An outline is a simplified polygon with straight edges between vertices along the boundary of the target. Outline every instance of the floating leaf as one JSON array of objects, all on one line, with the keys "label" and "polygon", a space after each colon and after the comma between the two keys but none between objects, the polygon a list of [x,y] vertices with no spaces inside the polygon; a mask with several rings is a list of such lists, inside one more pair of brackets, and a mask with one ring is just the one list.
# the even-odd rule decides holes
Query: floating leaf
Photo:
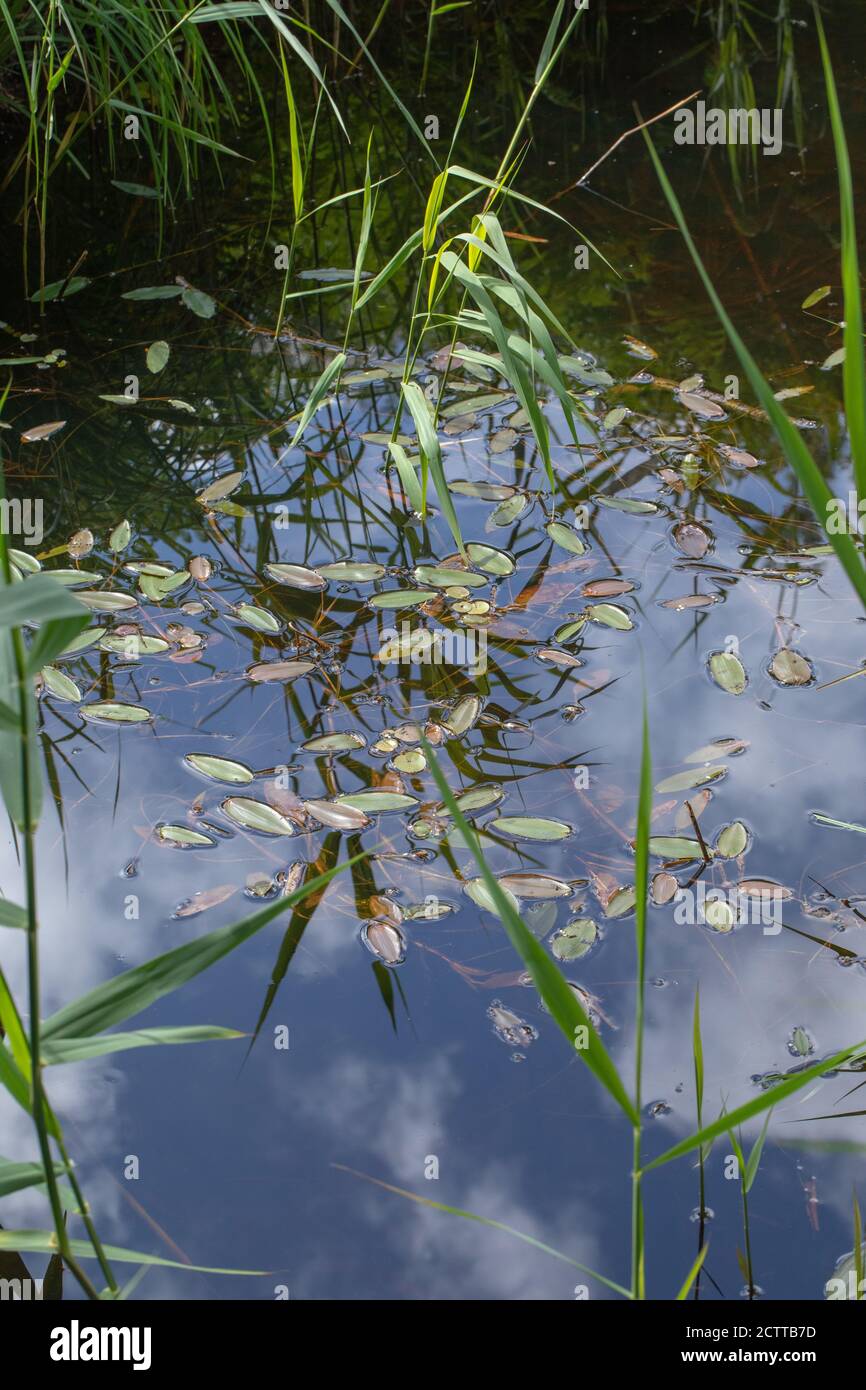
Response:
[{"label": "floating leaf", "polygon": [[723,690],[733,695],[739,695],[743,693],[748,683],[748,679],[744,666],[738,657],[732,653],[719,651],[712,654],[709,659],[709,672],[715,683]]},{"label": "floating leaf", "polygon": [[100,649],[121,655],[129,660],[138,660],[141,656],[160,654],[170,649],[170,643],[162,638],[149,636],[136,632],[123,635],[111,634],[104,636],[100,642]]},{"label": "floating leaf", "polygon": [[197,316],[204,319],[210,319],[215,315],[217,306],[215,300],[209,295],[201,291],[188,287],[183,290],[181,297],[182,303]]},{"label": "floating leaf", "polygon": [[370,824],[370,819],[364,812],[346,805],[338,801],[311,800],[304,802],[304,809],[321,824],[333,829],[349,831],[361,829]]},{"label": "floating leaf", "polygon": [[410,749],[402,752],[395,756],[392,765],[397,771],[412,775],[421,773],[427,768],[427,762],[425,756],[419,749]]},{"label": "floating leaf", "polygon": [[245,764],[232,760],[205,754],[186,754],[183,761],[195,771],[213,780],[235,784],[247,784],[253,780],[254,774]]},{"label": "floating leaf", "polygon": [[153,374],[157,374],[163,370],[169,359],[171,350],[169,344],[161,339],[148,346],[146,357],[146,364],[149,371]]},{"label": "floating leaf", "polygon": [[827,357],[821,365],[821,370],[827,371],[843,363],[845,359],[846,351],[844,346],[836,350]]},{"label": "floating leaf", "polygon": [[51,437],[65,426],[67,422],[63,420],[56,420],[35,426],[21,434],[21,441],[25,443],[38,442]]},{"label": "floating leaf", "polygon": [[658,355],[656,351],[644,342],[628,334],[624,334],[622,341],[628,347],[630,355],[637,357],[643,360],[652,360],[656,359]]},{"label": "floating leaf", "polygon": [[557,959],[567,961],[579,959],[586,955],[599,940],[599,930],[597,924],[589,918],[574,918],[551,939],[550,948]]},{"label": "floating leaf", "polygon": [[209,836],[185,826],[170,824],[163,824],[156,829],[157,836],[161,841],[184,848],[212,847],[216,844],[216,840]]},{"label": "floating leaf", "polygon": [[70,656],[86,649],[104,637],[107,629],[103,627],[96,627],[86,629],[75,637],[65,646],[60,654],[62,656]]},{"label": "floating leaf", "polygon": [[[464,815],[497,805],[503,800],[505,794],[501,786],[493,783],[477,785],[455,797],[457,807]],[[446,818],[451,814],[445,803],[441,802],[435,809],[435,815]]]},{"label": "floating leaf", "polygon": [[761,461],[752,454],[747,451],[726,445],[718,444],[717,448],[732,465],[744,468],[758,467]]},{"label": "floating leaf", "polygon": [[593,501],[599,505],[636,515],[650,515],[658,512],[659,508],[657,504],[648,500],[623,496],[608,497],[602,494],[593,495]]},{"label": "floating leaf", "polygon": [[586,550],[586,545],[580,533],[574,528],[562,522],[556,521],[546,523],[545,530],[555,544],[576,555],[583,555]]},{"label": "floating leaf", "polygon": [[245,674],[248,679],[257,683],[273,681],[284,681],[293,680],[307,674],[314,669],[315,663],[301,660],[302,661],[284,661],[262,662],[254,664],[246,669]]},{"label": "floating leaf", "polygon": [[317,571],[300,565],[290,564],[269,564],[264,567],[268,575],[278,583],[301,589],[321,590],[326,587],[327,580]]},{"label": "floating leaf", "polygon": [[217,479],[200,493],[196,497],[196,501],[204,505],[228,497],[243,482],[244,474],[242,470],[236,470]]},{"label": "floating leaf", "polygon": [[131,537],[131,527],[129,521],[124,519],[111,531],[108,544],[111,551],[116,554],[122,552],[129,544]]},{"label": "floating leaf", "polygon": [[405,935],[395,923],[378,920],[367,922],[362,930],[361,939],[369,950],[384,964],[391,967],[401,964],[405,958],[407,946]]},{"label": "floating leaf", "polygon": [[385,791],[370,790],[351,794],[341,794],[337,799],[336,804],[373,814],[388,811],[401,810],[418,804],[417,798],[404,794]]},{"label": "floating leaf", "polygon": [[825,285],[811,292],[803,301],[801,305],[802,310],[810,308],[822,300],[830,294],[831,290],[831,286]]},{"label": "floating leaf", "polygon": [[378,609],[397,609],[415,606],[438,597],[436,591],[428,589],[398,589],[396,590],[387,590],[374,595],[368,600],[371,606]]},{"label": "floating leaf", "polygon": [[464,696],[455,706],[441,725],[453,736],[460,737],[473,727],[480,715],[482,707],[480,699],[476,696]]},{"label": "floating leaf", "polygon": [[475,482],[468,480],[455,480],[448,483],[448,489],[461,495],[489,501],[503,501],[512,497],[517,490],[510,485]]},{"label": "floating leaf", "polygon": [[[496,916],[502,915],[494,902],[490,889],[483,878],[478,877],[470,880],[464,885],[464,891],[478,907]],[[500,879],[500,887],[505,894],[507,901],[514,910],[519,910],[519,905],[516,896],[507,889],[503,887]]]},{"label": "floating leaf", "polygon": [[578,619],[570,621],[557,628],[554,634],[554,640],[559,643],[567,643],[575,636],[582,632],[588,620],[587,614],[583,614]]},{"label": "floating leaf", "polygon": [[49,693],[57,698],[78,703],[82,698],[80,689],[72,680],[56,668],[49,665],[42,668],[41,675],[45,686]]},{"label": "floating leaf", "polygon": [[86,288],[91,282],[88,277],[80,276],[73,276],[66,279],[50,283],[34,293],[31,297],[31,302],[44,303],[56,300],[61,294],[64,299]]},{"label": "floating leaf", "polygon": [[626,609],[618,605],[606,603],[588,606],[585,614],[589,620],[617,630],[631,630],[634,626],[631,617]]},{"label": "floating leaf", "polygon": [[78,599],[93,611],[106,612],[126,611],[137,607],[137,601],[134,596],[107,590],[81,590],[75,595]]},{"label": "floating leaf", "polygon": [[747,740],[735,738],[721,738],[699,747],[682,760],[686,763],[708,762],[720,757],[731,757],[741,753],[747,749],[749,745]]},{"label": "floating leaf", "polygon": [[609,919],[617,919],[628,914],[634,909],[637,899],[636,889],[634,885],[626,885],[615,890],[609,897],[604,905],[604,916]]},{"label": "floating leaf", "polygon": [[181,286],[173,284],[158,286],[144,287],[124,293],[120,297],[125,300],[134,301],[165,300],[182,296],[183,290]]},{"label": "floating leaf", "polygon": [[631,412],[626,406],[619,406],[607,412],[603,421],[603,425],[606,430],[613,430],[625,420]]},{"label": "floating leaf", "polygon": [[706,528],[695,522],[683,522],[676,526],[673,533],[674,541],[681,552],[691,558],[700,559],[708,552],[712,543],[712,536]]},{"label": "floating leaf", "polygon": [[282,627],[281,622],[270,612],[258,606],[244,602],[235,606],[234,613],[239,620],[258,631],[273,633],[279,632]]},{"label": "floating leaf", "polygon": [[567,669],[582,666],[583,662],[573,654],[553,648],[541,648],[536,653],[537,658],[543,662]]},{"label": "floating leaf", "polygon": [[703,853],[699,842],[694,839],[683,837],[663,837],[649,837],[648,846],[651,855],[668,859],[675,859],[690,860],[703,858]]},{"label": "floating leaf", "polygon": [[834,828],[866,834],[866,826],[850,822],[837,819],[823,813],[816,812],[812,812],[810,818],[814,823],[825,826],[829,828]]},{"label": "floating leaf", "polygon": [[725,418],[725,412],[720,405],[704,396],[689,392],[680,391],[679,396],[680,403],[686,407],[690,412],[703,418],[712,419],[718,419]]},{"label": "floating leaf", "polygon": [[674,775],[658,783],[655,788],[656,793],[682,792],[717,780],[727,774],[727,766],[715,766],[692,772],[685,772]]},{"label": "floating leaf", "polygon": [[386,571],[384,566],[372,563],[343,561],[319,566],[318,573],[325,578],[346,582],[369,582],[384,577]]},{"label": "floating leaf", "polygon": [[224,884],[195,893],[192,897],[179,904],[171,915],[173,919],[178,919],[193,916],[220,904],[238,892],[235,884]]},{"label": "floating leaf", "polygon": [[747,827],[740,821],[734,821],[726,826],[720,831],[715,844],[715,853],[722,858],[735,858],[744,853],[748,846],[750,837]]},{"label": "floating leaf", "polygon": [[573,890],[570,883],[550,875],[526,872],[518,872],[498,876],[498,883],[520,899],[534,900],[566,897],[570,896]]},{"label": "floating leaf", "polygon": [[679,888],[678,880],[671,874],[663,871],[655,874],[651,882],[651,894],[653,902],[659,906],[667,904],[673,899]]},{"label": "floating leaf", "polygon": [[523,493],[515,493],[514,495],[501,501],[490,515],[488,522],[488,527],[503,527],[511,525],[523,512],[529,504],[529,497]]},{"label": "floating leaf", "polygon": [[356,733],[333,733],[312,738],[301,744],[301,748],[307,751],[327,753],[353,751],[366,746],[364,737]]},{"label": "floating leaf", "polygon": [[479,569],[499,577],[504,577],[512,574],[515,569],[514,561],[508,553],[478,542],[468,542],[467,551],[470,561]]},{"label": "floating leaf", "polygon": [[581,596],[586,597],[612,597],[633,591],[635,587],[634,583],[624,579],[610,578],[587,582],[581,589]]},{"label": "floating leaf", "polygon": [[188,570],[172,571],[166,576],[155,576],[142,573],[139,578],[139,589],[145,597],[154,602],[159,602],[189,582],[191,576]]},{"label": "floating leaf", "polygon": [[516,817],[499,817],[488,823],[487,829],[500,833],[510,838],[552,842],[566,838],[573,833],[573,827],[562,821],[550,818],[520,816]]},{"label": "floating leaf", "polygon": [[448,588],[452,586],[479,587],[489,582],[487,579],[470,571],[421,564],[414,569],[414,578],[421,584],[433,585],[442,588]]},{"label": "floating leaf", "polygon": [[768,670],[772,678],[778,683],[785,686],[801,686],[810,684],[814,678],[814,672],[810,662],[795,650],[788,648],[781,648],[775,653],[770,662]]},{"label": "floating leaf", "polygon": [[289,836],[295,834],[295,828],[289,820],[272,806],[255,798],[239,797],[229,797],[221,803],[222,810],[232,821],[246,829],[266,834]]},{"label": "floating leaf", "polygon": [[82,706],[81,711],[82,716],[89,720],[100,722],[141,723],[153,719],[152,713],[143,706],[120,702],[108,701],[98,701]]}]

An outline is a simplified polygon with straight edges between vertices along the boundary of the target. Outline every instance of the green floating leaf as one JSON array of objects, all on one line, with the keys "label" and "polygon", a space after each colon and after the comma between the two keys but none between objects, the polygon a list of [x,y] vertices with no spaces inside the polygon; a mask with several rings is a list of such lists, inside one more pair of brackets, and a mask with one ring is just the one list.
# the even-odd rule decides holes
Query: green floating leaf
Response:
[{"label": "green floating leaf", "polygon": [[243,480],[244,476],[243,470],[236,470],[218,478],[201,492],[196,495],[196,501],[204,505],[226,498],[239,487]]},{"label": "green floating leaf", "polygon": [[122,593],[105,590],[80,590],[75,596],[90,609],[97,612],[111,612],[128,611],[138,606],[134,596]]},{"label": "green floating leaf", "polygon": [[631,630],[635,627],[628,610],[619,605],[606,603],[587,606],[586,615],[590,621],[618,630]]},{"label": "green floating leaf", "polygon": [[131,527],[129,521],[124,518],[111,532],[109,538],[109,547],[113,553],[120,553],[128,547],[131,537]]},{"label": "green floating leaf", "polygon": [[811,293],[802,301],[801,308],[806,309],[810,308],[828,296],[831,291],[831,285],[825,285],[815,290]]},{"label": "green floating leaf", "polygon": [[384,566],[372,563],[344,561],[318,566],[318,573],[327,579],[345,582],[370,582],[384,577],[386,571]]},{"label": "green floating leaf", "polygon": [[552,521],[545,525],[545,531],[556,544],[570,552],[579,556],[584,554],[587,547],[580,533],[574,528],[562,522]]},{"label": "green floating leaf", "polygon": [[418,804],[417,798],[404,794],[372,790],[350,794],[341,794],[335,804],[339,806],[346,806],[365,813],[376,813],[404,809]]},{"label": "green floating leaf", "polygon": [[515,565],[513,558],[506,552],[478,542],[470,542],[467,546],[467,552],[470,560],[477,568],[497,577],[505,577],[514,573]]},{"label": "green floating leaf", "polygon": [[163,370],[169,359],[171,350],[169,344],[162,340],[157,340],[148,347],[146,355],[146,364],[149,371],[153,374],[157,374]]},{"label": "green floating leaf", "polygon": [[49,693],[59,699],[79,702],[82,697],[79,687],[68,677],[53,666],[48,665],[42,668],[41,673],[45,686]]},{"label": "green floating leaf", "polygon": [[510,838],[552,842],[564,839],[573,833],[573,827],[557,819],[525,816],[518,817],[499,817],[489,822],[485,828],[502,834]]},{"label": "green floating leaf", "polygon": [[179,297],[183,294],[183,287],[175,284],[158,286],[144,287],[121,294],[121,298],[130,301],[149,301],[166,300]]},{"label": "green floating leaf", "polygon": [[588,918],[574,918],[550,940],[550,948],[557,959],[564,961],[580,959],[587,954],[599,940],[599,929],[596,923]]},{"label": "green floating leaf", "polygon": [[365,738],[356,733],[335,733],[311,738],[300,745],[305,751],[326,753],[352,751],[365,747]]},{"label": "green floating leaf", "polygon": [[428,589],[399,589],[383,591],[370,597],[369,602],[372,607],[379,609],[398,609],[416,606],[422,603],[430,601],[437,597],[436,591]]},{"label": "green floating leaf", "polygon": [[209,848],[215,846],[216,840],[212,837],[186,826],[173,824],[163,824],[158,827],[156,832],[158,839],[162,842],[182,848]]},{"label": "green floating leaf", "polygon": [[648,500],[621,496],[610,497],[600,494],[593,495],[593,501],[599,505],[631,514],[638,515],[650,515],[658,512],[659,508],[657,504]]},{"label": "green floating leaf", "polygon": [[202,291],[188,287],[182,291],[181,299],[183,304],[197,316],[203,319],[210,319],[215,315],[217,306],[215,300],[209,295]]},{"label": "green floating leaf", "polygon": [[111,634],[103,637],[99,644],[101,649],[120,655],[129,660],[136,660],[143,656],[161,654],[170,649],[170,643],[163,638],[147,636],[137,632],[124,635]]},{"label": "green floating leaf", "polygon": [[704,858],[700,843],[695,839],[684,837],[663,837],[650,837],[648,843],[649,853],[654,856],[669,859],[691,860]]},{"label": "green floating leaf", "polygon": [[866,834],[866,826],[855,823],[837,819],[823,813],[813,812],[810,818],[815,824],[823,825],[829,828],[834,828]]},{"label": "green floating leaf", "polygon": [[740,659],[732,653],[726,652],[713,652],[709,659],[709,671],[713,680],[722,690],[733,695],[739,695],[744,692],[748,683],[747,673]]},{"label": "green floating leaf", "polygon": [[290,820],[273,807],[254,798],[228,798],[222,802],[222,809],[227,816],[237,824],[249,830],[272,835],[291,836],[295,834],[295,828]]},{"label": "green floating leaf", "polygon": [[265,569],[268,575],[278,583],[299,589],[320,590],[325,589],[327,581],[318,571],[304,566],[292,564],[276,564],[266,564]]},{"label": "green floating leaf", "polygon": [[716,855],[723,858],[735,858],[744,853],[748,846],[750,837],[747,827],[741,821],[734,821],[720,831],[714,847]]},{"label": "green floating leaf", "polygon": [[282,630],[282,624],[276,617],[267,610],[249,603],[240,603],[234,607],[235,616],[242,622],[258,631],[270,633],[276,633]]},{"label": "green floating leaf", "polygon": [[724,776],[728,770],[726,766],[716,766],[691,772],[683,772],[663,780],[656,785],[655,792],[662,793],[679,792],[692,789],[717,780]]},{"label": "green floating leaf", "polygon": [[81,713],[85,719],[98,722],[141,723],[151,720],[153,716],[151,712],[143,706],[120,702],[104,701],[97,701],[82,706]]},{"label": "green floating leaf", "polygon": [[448,588],[462,586],[470,588],[483,586],[490,581],[483,576],[476,574],[471,571],[425,565],[418,565],[414,571],[414,578],[421,584],[433,585],[440,588]]},{"label": "green floating leaf", "polygon": [[247,784],[253,780],[254,775],[251,769],[241,762],[204,754],[186,754],[183,761],[193,770],[214,780],[235,784]]}]

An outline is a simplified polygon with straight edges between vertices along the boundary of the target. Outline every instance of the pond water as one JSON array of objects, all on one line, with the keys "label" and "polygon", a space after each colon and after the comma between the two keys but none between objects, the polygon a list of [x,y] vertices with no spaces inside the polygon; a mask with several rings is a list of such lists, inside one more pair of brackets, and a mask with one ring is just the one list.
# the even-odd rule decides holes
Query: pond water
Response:
[{"label": "pond water", "polygon": [[[478,871],[463,838],[431,811],[441,799],[411,727],[378,748],[384,731],[414,724],[433,732],[437,762],[455,791],[495,783],[502,799],[472,814],[493,873],[555,876],[569,885],[561,897],[520,897],[525,921],[594,1001],[602,1038],[623,1075],[633,1070],[635,959],[632,882],[644,683],[653,755],[653,836],[695,838],[687,800],[708,846],[734,821],[746,827],[747,846],[699,875],[706,888],[764,879],[787,890],[778,915],[727,929],[661,904],[649,909],[644,1150],[651,1158],[696,1128],[691,1036],[695,988],[700,985],[707,1117],[756,1095],[761,1081],[866,1037],[862,836],[814,821],[814,813],[862,826],[865,740],[860,679],[866,648],[862,614],[742,377],[742,408],[724,395],[739,370],[673,226],[640,135],[625,140],[582,189],[565,192],[626,128],[703,85],[705,52],[689,53],[688,25],[661,38],[611,15],[606,65],[539,102],[517,187],[581,229],[511,202],[500,212],[514,260],[569,333],[567,381],[583,406],[575,448],[560,404],[541,389],[559,492],[555,499],[520,403],[493,373],[452,365],[443,394],[442,455],[458,518],[474,553],[477,588],[395,610],[370,604],[376,593],[427,585],[415,567],[460,563],[433,486],[426,520],[408,515],[383,442],[393,425],[414,281],[396,276],[351,335],[346,379],[293,449],[294,416],[344,335],[346,293],[308,293],[346,280],[299,273],[352,267],[360,200],[319,212],[299,242],[282,337],[273,337],[283,279],[273,249],[291,236],[283,128],[274,208],[263,139],[252,118],[220,180],[211,169],[157,246],[154,209],[96,177],[85,198],[73,176],[58,181],[48,238],[53,280],[85,249],[88,287],[39,313],[21,298],[5,306],[9,355],[64,350],[61,363],[17,375],[5,412],[9,439],[50,420],[67,422],[54,436],[17,446],[7,468],[10,496],[44,498],[46,569],[78,565],[139,606],[92,617],[119,638],[129,623],[168,644],[152,654],[92,646],[57,663],[83,699],[45,689],[39,704],[48,783],[37,848],[46,1014],[115,973],[252,912],[302,866],[367,855],[306,909],[285,915],[143,1017],[144,1026],[210,1022],[239,1029],[253,1040],[131,1051],[49,1071],[49,1086],[105,1238],[176,1260],[268,1272],[254,1277],[150,1270],[134,1298],[291,1299],[564,1299],[611,1296],[598,1283],[505,1233],[422,1207],[358,1175],[506,1224],[627,1283],[631,1153],[628,1126],[541,1006],[498,919],[464,891]],[[820,366],[839,344],[840,292],[803,312],[803,298],[839,278],[836,176],[815,44],[798,35],[806,146],[763,159],[739,201],[723,152],[675,146],[669,119],[653,131],[717,287],[774,389],[806,388],[785,403],[840,498],[850,487],[839,370]],[[819,1080],[776,1109],[749,1205],[755,1281],[769,1298],[816,1299],[852,1240],[851,1208],[866,1143],[856,1074]],[[376,274],[421,218],[433,168],[406,138],[382,92],[358,77],[334,90],[354,139],[342,144],[323,123],[312,203],[362,185],[368,131],[376,128],[374,177],[382,179],[365,269]],[[693,1155],[646,1177],[647,1277],[651,1297],[673,1298],[698,1250],[698,1176]],[[705,1162],[711,1241],[700,1297],[738,1299],[744,1284],[739,1184],[726,1179],[724,1136]],[[504,70],[491,64],[476,87],[458,153],[460,163],[492,175],[514,123]],[[856,177],[863,169],[862,45],[845,36],[858,8],[838,5],[830,33]],[[379,788],[415,799],[347,831],[316,823],[301,806]],[[390,628],[467,633],[445,663],[380,660]],[[473,56],[459,45],[412,110],[450,120]],[[209,563],[163,597],[141,593],[135,562],[187,572],[195,556]],[[223,803],[248,796],[277,809],[283,836],[246,829]],[[187,754],[237,760],[256,777],[233,787],[190,769]],[[142,705],[153,716],[138,726],[81,718],[94,700]],[[448,331],[425,340],[414,379],[438,393]],[[3,1101],[5,1155],[31,1156],[30,1120]],[[516,839],[500,818],[553,818],[568,827],[563,839]],[[121,296],[179,277],[215,301],[147,300]],[[738,656],[748,681],[737,695],[712,679],[711,655]],[[42,1223],[42,1202],[35,1194],[10,1200],[5,1226]],[[0,887],[20,901],[15,842],[5,835]],[[26,981],[22,943],[4,941],[4,966],[18,994]],[[323,573],[324,588],[287,585],[274,563]],[[453,603],[490,603],[480,627],[460,627]],[[96,542],[77,562],[58,550],[83,527]],[[145,370],[145,348],[163,340],[172,350],[161,372]],[[313,663],[289,679],[261,679],[276,660]],[[611,261],[575,268],[575,246],[587,240]],[[332,733],[360,736],[335,752],[301,746]],[[195,830],[213,843],[178,848],[166,826]],[[343,561],[380,567],[371,579],[326,569]],[[115,556],[108,535],[127,517],[132,541]],[[198,500],[212,483],[238,471],[231,494]],[[132,373],[141,381],[138,403],[116,403]],[[680,886],[694,882],[701,858],[673,869]],[[454,711],[480,716],[452,735]]]}]

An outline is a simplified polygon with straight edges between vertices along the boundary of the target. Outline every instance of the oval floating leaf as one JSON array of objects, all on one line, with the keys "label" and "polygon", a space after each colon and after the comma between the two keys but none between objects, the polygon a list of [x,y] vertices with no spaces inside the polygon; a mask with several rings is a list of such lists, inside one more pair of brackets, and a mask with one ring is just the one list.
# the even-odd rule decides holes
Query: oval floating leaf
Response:
[{"label": "oval floating leaf", "polygon": [[798,652],[789,648],[780,648],[772,658],[768,668],[770,676],[779,684],[785,686],[802,686],[810,684],[814,678],[814,671],[809,661]]},{"label": "oval floating leaf", "polygon": [[512,574],[516,568],[513,558],[506,552],[478,542],[468,542],[467,551],[470,560],[477,568],[497,577],[504,577]]},{"label": "oval floating leaf", "polygon": [[357,733],[333,733],[312,738],[301,744],[301,748],[306,751],[328,753],[351,751],[365,747],[365,739]]},{"label": "oval floating leaf", "polygon": [[186,754],[183,761],[193,770],[213,780],[239,785],[251,782],[254,776],[253,772],[243,763],[206,754]]},{"label": "oval floating leaf", "polygon": [[239,797],[225,799],[221,804],[222,810],[232,821],[246,829],[266,834],[289,836],[295,834],[295,828],[289,820],[272,806],[255,798]]},{"label": "oval floating leaf", "polygon": [[402,931],[395,923],[379,920],[367,922],[362,930],[361,938],[367,948],[386,966],[393,967],[402,963],[405,958],[407,946],[406,939]]},{"label": "oval floating leaf", "polygon": [[315,669],[315,662],[302,661],[284,661],[262,662],[254,664],[247,668],[245,674],[248,679],[258,683],[272,681],[287,681],[296,679]]},{"label": "oval floating leaf", "polygon": [[376,814],[381,812],[398,810],[417,805],[417,798],[404,794],[394,792],[370,790],[351,794],[341,794],[335,803],[340,806],[346,806],[367,813]]},{"label": "oval floating leaf", "polygon": [[99,722],[136,723],[142,723],[153,719],[152,713],[143,706],[120,702],[106,701],[98,701],[82,706],[81,715],[86,719]]},{"label": "oval floating leaf", "polygon": [[258,631],[270,633],[276,633],[281,630],[282,624],[275,616],[268,611],[256,605],[243,602],[235,606],[234,611],[237,618],[242,622]]},{"label": "oval floating leaf", "polygon": [[378,609],[397,609],[414,606],[431,600],[437,597],[436,591],[428,589],[398,589],[384,591],[373,596],[368,600],[371,606]]},{"label": "oval floating leaf", "polygon": [[555,544],[578,556],[583,555],[587,547],[580,533],[574,528],[562,522],[552,521],[545,525],[545,530]]},{"label": "oval floating leaf", "polygon": [[499,817],[488,823],[486,828],[512,838],[551,842],[562,840],[573,833],[573,827],[562,821],[556,819],[526,816]]},{"label": "oval floating leaf", "polygon": [[328,579],[346,582],[369,582],[384,577],[386,571],[384,566],[374,563],[344,561],[318,566],[318,574]]},{"label": "oval floating leaf", "polygon": [[327,580],[316,570],[299,565],[291,564],[275,564],[266,564],[265,569],[268,575],[278,583],[301,589],[320,590],[326,588]]},{"label": "oval floating leaf", "polygon": [[370,824],[370,818],[362,811],[342,804],[338,801],[331,802],[326,800],[311,800],[304,802],[304,809],[321,824],[337,830],[352,831],[363,828]]},{"label": "oval floating leaf", "polygon": [[649,853],[654,856],[669,859],[680,859],[684,860],[703,859],[703,854],[700,843],[695,839],[683,837],[649,837],[648,843]]},{"label": "oval floating leaf", "polygon": [[715,844],[715,853],[722,858],[735,858],[744,853],[748,846],[750,837],[747,827],[741,821],[734,821],[720,831]]},{"label": "oval floating leaf", "polygon": [[186,826],[170,824],[164,824],[156,828],[157,836],[161,841],[181,848],[212,847],[216,844],[216,840],[206,834],[194,830]]},{"label": "oval floating leaf", "polygon": [[747,673],[740,659],[732,653],[726,652],[714,652],[709,659],[709,672],[715,683],[723,690],[733,695],[741,695],[746,688],[748,681]]}]

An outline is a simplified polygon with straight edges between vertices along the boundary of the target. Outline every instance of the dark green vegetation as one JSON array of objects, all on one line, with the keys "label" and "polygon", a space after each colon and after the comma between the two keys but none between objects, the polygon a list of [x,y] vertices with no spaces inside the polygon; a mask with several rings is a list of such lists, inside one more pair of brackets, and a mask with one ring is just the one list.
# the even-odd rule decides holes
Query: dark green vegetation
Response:
[{"label": "dark green vegetation", "polygon": [[[3,362],[9,500],[46,499],[46,538],[28,549],[2,540],[0,778],[20,871],[0,920],[26,941],[23,994],[0,976],[3,1085],[32,1120],[39,1160],[0,1165],[3,1195],[39,1188],[51,1217],[44,1230],[0,1232],[14,1278],[23,1252],[50,1253],[89,1297],[121,1292],[114,1264],[180,1264],[102,1244],[50,1099],[52,1066],[156,1044],[239,1040],[241,1029],[176,1023],[112,1031],[215,965],[283,913],[289,913],[246,1049],[252,1061],[290,967],[328,911],[362,923],[376,987],[396,1033],[402,964],[417,943],[440,954],[439,884],[458,885],[489,933],[505,933],[548,1011],[632,1142],[617,1179],[631,1186],[629,1273],[620,1283],[525,1232],[514,1232],[628,1298],[658,1297],[650,1226],[660,1169],[696,1154],[700,1172],[698,1245],[672,1277],[680,1299],[708,1290],[705,1176],[721,1138],[739,1161],[745,1293],[757,1292],[751,1193],[779,1105],[863,1064],[863,1027],[851,1026],[816,1060],[807,1029],[793,1029],[795,1066],[754,1078],[758,1092],[743,1101],[742,1069],[709,1094],[699,993],[674,1046],[693,1068],[698,1120],[669,1145],[648,1141],[648,960],[675,892],[703,881],[758,901],[795,898],[785,873],[756,864],[770,830],[751,812],[703,833],[712,796],[752,741],[685,706],[687,743],[654,762],[681,769],[653,785],[644,686],[654,739],[666,735],[665,667],[685,659],[715,701],[819,696],[813,663],[797,650],[796,603],[823,585],[833,557],[866,602],[860,537],[822,533],[829,498],[866,487],[863,351],[852,171],[826,41],[809,9],[785,5],[759,23],[745,5],[654,8],[673,58],[701,66],[709,99],[721,105],[779,104],[790,117],[786,177],[803,177],[805,115],[794,38],[802,21],[822,57],[841,197],[841,274],[832,255],[836,213],[806,192],[823,252],[820,273],[843,287],[838,314],[811,266],[797,303],[822,322],[819,361],[756,343],[764,372],[732,325],[739,305],[704,267],[676,198],[684,179],[668,136],[662,157],[633,134],[630,202],[649,196],[653,166],[725,329],[715,336],[694,312],[695,284],[655,202],[607,235],[605,207],[572,187],[635,118],[623,102],[608,140],[592,124],[593,96],[620,44],[605,7],[523,7],[518,23],[491,4],[434,7],[416,35],[398,10],[323,4],[280,13],[263,4],[98,6],[49,4],[3,6],[5,97],[15,149],[5,190],[22,287]],[[206,877],[214,860],[246,865],[246,894],[268,905],[153,956],[43,1018],[40,877],[73,870],[66,839],[89,785],[72,758],[108,757],[126,830],[145,822],[140,860],[193,864],[173,919],[219,910],[240,888],[238,867]],[[601,1037],[608,1020],[595,995],[563,974],[615,937],[634,1015],[627,1058]],[[756,197],[774,162],[732,145],[710,168],[738,240],[766,237]],[[383,630],[402,623],[486,643],[487,669],[412,662],[395,634],[398,678],[384,674]],[[148,738],[163,776],[133,820],[123,817],[124,740]],[[546,128],[567,114],[587,144],[553,183],[533,166]],[[747,584],[778,595],[768,659],[740,655],[759,618],[735,601]],[[509,1045],[534,1039],[513,998],[487,1012]],[[689,923],[719,953],[736,935],[724,911]],[[649,288],[667,272],[648,243],[663,234],[676,290],[653,312]],[[642,675],[638,645],[678,613],[694,624],[662,639]],[[862,952],[784,922],[824,953],[860,967]],[[511,1231],[511,1224],[381,1183],[421,1203]],[[434,863],[434,912],[402,880]],[[739,362],[756,404],[721,389]],[[618,786],[603,781],[615,742],[627,750]],[[747,1155],[738,1130],[762,1114],[767,1121]],[[302,844],[288,867],[261,846]],[[63,847],[36,841],[53,814]],[[862,672],[848,646],[826,664]],[[806,420],[782,410],[787,395],[808,401]],[[860,831],[862,824],[821,812],[825,826]],[[558,898],[576,915],[554,932]],[[709,641],[700,629],[731,598]],[[767,458],[772,425],[784,456]]]}]

